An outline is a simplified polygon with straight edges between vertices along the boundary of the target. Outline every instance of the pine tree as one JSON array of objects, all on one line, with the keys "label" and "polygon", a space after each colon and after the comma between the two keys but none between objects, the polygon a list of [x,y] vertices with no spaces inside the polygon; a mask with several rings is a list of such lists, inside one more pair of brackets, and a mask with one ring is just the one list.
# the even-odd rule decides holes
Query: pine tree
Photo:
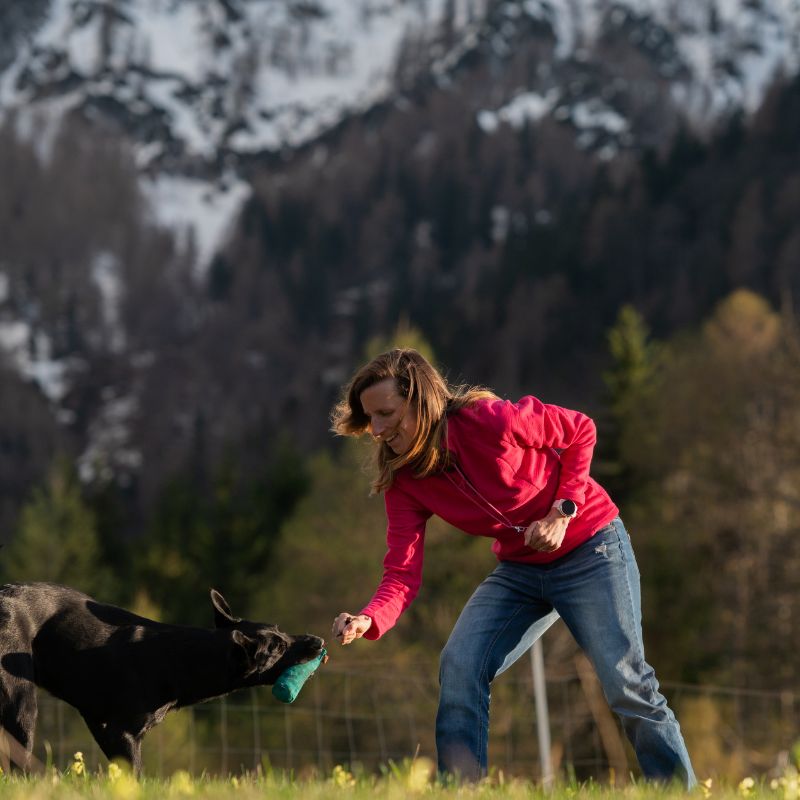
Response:
[{"label": "pine tree", "polygon": [[649,434],[642,424],[641,410],[656,387],[659,347],[649,339],[649,330],[641,314],[628,304],[620,309],[616,322],[607,335],[612,365],[603,375],[606,388],[609,417],[608,431],[603,434],[603,452],[595,467],[595,472],[602,472],[603,483],[618,503],[623,503],[634,491],[643,475],[637,473],[637,459],[633,458],[631,451],[638,452],[641,439]]},{"label": "pine tree", "polygon": [[419,328],[411,324],[407,318],[403,317],[398,322],[392,335],[388,337],[377,336],[369,340],[365,349],[365,357],[370,360],[382,353],[394,348],[410,348],[416,350],[433,364],[435,360],[431,345]]},{"label": "pine tree", "polygon": [[648,340],[649,331],[643,317],[631,305],[626,305],[621,308],[614,326],[608,334],[609,349],[613,360],[613,367],[604,374],[604,379],[609,392],[612,406],[616,413],[623,413],[626,406],[630,404],[636,396],[647,390],[653,376],[656,346]]},{"label": "pine tree", "polygon": [[55,459],[45,485],[34,490],[30,499],[21,512],[19,528],[3,559],[6,578],[13,581],[47,581],[66,584],[102,598],[110,587],[110,573],[101,560],[94,513],[84,500],[75,470],[67,458],[63,456]]},{"label": "pine tree", "polygon": [[305,464],[289,442],[277,443],[272,457],[249,470],[244,468],[240,454],[233,452],[217,466],[207,481],[192,480],[187,473],[176,475],[162,490],[150,528],[142,540],[136,567],[138,585],[143,596],[169,621],[204,625],[210,620],[206,600],[210,587],[220,589],[234,608],[248,614],[252,596],[262,584],[275,552],[278,532],[282,523],[305,492],[308,481]]}]

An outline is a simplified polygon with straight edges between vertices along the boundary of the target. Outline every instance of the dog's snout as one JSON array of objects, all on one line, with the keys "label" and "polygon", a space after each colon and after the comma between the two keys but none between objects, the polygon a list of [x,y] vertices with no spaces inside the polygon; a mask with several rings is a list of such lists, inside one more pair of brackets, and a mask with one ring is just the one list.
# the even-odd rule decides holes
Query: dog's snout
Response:
[{"label": "dog's snout", "polygon": [[294,641],[300,644],[314,646],[324,646],[324,639],[315,635],[309,634],[294,636]]},{"label": "dog's snout", "polygon": [[309,634],[305,634],[305,635],[296,639],[306,651],[314,654],[315,655],[321,651],[325,647],[325,642],[323,638]]}]

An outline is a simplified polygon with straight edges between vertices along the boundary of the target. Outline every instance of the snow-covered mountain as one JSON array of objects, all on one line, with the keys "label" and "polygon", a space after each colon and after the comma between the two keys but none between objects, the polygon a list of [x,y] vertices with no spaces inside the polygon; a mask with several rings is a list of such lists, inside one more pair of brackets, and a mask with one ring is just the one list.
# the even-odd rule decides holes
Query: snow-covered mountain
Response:
[{"label": "snow-covered mountain", "polygon": [[422,36],[441,22],[446,4],[445,0],[388,0],[205,0],[124,0],[116,2],[53,0],[46,18],[33,37],[20,44],[13,65],[4,72],[0,101],[5,108],[31,104],[57,95],[66,104],[91,106],[122,116],[127,127],[145,147],[140,148],[141,166],[189,155],[215,165],[222,154],[256,152],[301,144],[342,118],[343,114],[364,109],[391,91],[394,60],[404,36]]},{"label": "snow-covered mountain", "polygon": [[387,1],[381,0],[53,0],[27,12],[5,10],[5,52],[0,57],[0,114],[17,113],[19,126],[35,135],[44,150],[61,115],[74,111],[113,118],[133,140],[147,193],[151,196],[158,219],[175,228],[191,224],[198,243],[200,264],[206,263],[247,190],[232,170],[242,155],[293,147],[310,140],[348,115],[365,109],[392,91],[395,57],[405,37],[424,37],[439,25],[447,9],[458,26],[475,19],[475,3],[448,3],[444,0]]},{"label": "snow-covered mountain", "polygon": [[[630,145],[637,137],[635,97],[638,70],[652,70],[668,87],[669,95],[694,125],[702,128],[733,109],[755,110],[776,73],[795,73],[800,66],[800,0],[400,0],[32,0],[10,0],[3,14],[4,35],[0,41],[0,114],[17,111],[19,123],[47,147],[48,130],[70,110],[113,118],[130,136],[158,218],[173,227],[194,223],[201,263],[206,263],[247,191],[236,170],[243,157],[296,148],[396,92],[398,60],[412,50],[415,69],[443,83],[463,62],[481,51],[502,62],[509,48],[520,48],[520,33],[547,44],[530,74],[509,84],[500,77],[501,97],[478,113],[480,126],[488,132],[501,123],[514,124],[548,115],[604,136],[587,136],[587,141]],[[612,84],[599,85],[586,78],[599,68],[607,75],[618,58]]]}]

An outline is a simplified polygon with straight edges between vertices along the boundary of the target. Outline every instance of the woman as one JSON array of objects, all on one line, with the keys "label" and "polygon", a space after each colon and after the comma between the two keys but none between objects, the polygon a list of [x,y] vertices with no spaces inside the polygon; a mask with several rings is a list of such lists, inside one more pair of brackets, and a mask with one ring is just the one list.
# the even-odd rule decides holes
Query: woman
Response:
[{"label": "woman", "polygon": [[421,580],[426,522],[434,513],[468,534],[491,537],[499,565],[478,587],[462,611],[442,653],[440,663],[440,703],[435,726],[440,770],[475,780],[486,773],[490,688],[491,681],[515,662],[560,615],[596,669],[611,708],[619,715],[646,778],[678,781],[690,788],[696,781],[677,721],[660,692],[653,670],[645,661],[642,642],[639,575],[628,535],[608,494],[588,475],[596,436],[594,423],[583,414],[524,397],[517,403],[505,402],[484,388],[450,387],[437,370],[416,351],[396,349],[377,357],[356,373],[333,413],[333,430],[341,435],[371,434],[377,443],[377,477],[372,490],[384,493],[388,527],[384,575],[371,601],[357,614],[342,612],[334,620],[333,633],[345,645],[359,638],[377,639],[392,627],[417,594]]}]

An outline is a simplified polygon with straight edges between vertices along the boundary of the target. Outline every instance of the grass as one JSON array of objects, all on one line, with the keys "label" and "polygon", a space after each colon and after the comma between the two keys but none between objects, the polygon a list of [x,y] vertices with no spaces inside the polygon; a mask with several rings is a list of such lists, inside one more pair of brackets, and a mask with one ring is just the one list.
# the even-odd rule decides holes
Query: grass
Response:
[{"label": "grass", "polygon": [[738,784],[718,785],[708,780],[689,793],[678,788],[635,783],[619,788],[595,782],[554,785],[549,791],[530,781],[506,780],[500,772],[478,784],[448,785],[433,780],[433,765],[425,758],[410,760],[400,765],[390,763],[381,775],[355,775],[338,765],[329,776],[299,779],[289,773],[270,770],[222,779],[202,776],[194,779],[186,771],[178,771],[169,779],[144,778],[138,781],[128,772],[114,764],[90,774],[80,754],[76,754],[71,766],[63,773],[51,768],[39,777],[8,775],[0,776],[0,800],[68,800],[72,798],[95,798],[99,800],[152,800],[190,798],[213,798],[220,800],[360,800],[404,800],[417,797],[438,800],[600,800],[676,800],[689,796],[704,800],[800,800],[797,769],[789,768],[784,776],[777,779],[758,781],[748,778]]}]

